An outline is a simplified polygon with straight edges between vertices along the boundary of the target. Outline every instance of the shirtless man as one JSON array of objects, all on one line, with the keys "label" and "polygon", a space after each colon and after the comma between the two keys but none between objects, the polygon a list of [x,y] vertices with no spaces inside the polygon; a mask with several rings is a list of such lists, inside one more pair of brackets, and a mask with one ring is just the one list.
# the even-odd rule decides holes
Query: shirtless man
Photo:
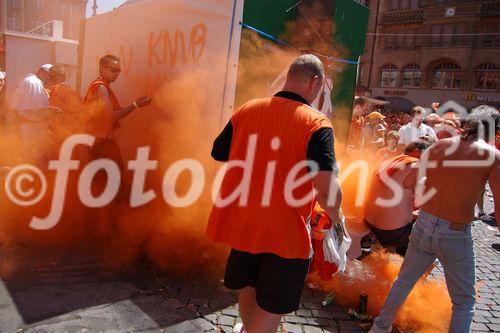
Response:
[{"label": "shirtless man", "polygon": [[[409,247],[398,277],[394,283],[379,316],[375,320],[370,333],[390,332],[392,323],[398,310],[403,303],[416,282],[434,261],[437,257],[443,266],[448,289],[453,305],[452,314],[449,332],[456,333],[469,333],[475,304],[475,261],[471,228],[471,222],[474,217],[474,207],[489,179],[495,202],[495,211],[498,226],[500,207],[500,151],[480,138],[494,139],[495,132],[491,133],[490,124],[494,123],[493,131],[498,130],[500,115],[496,109],[488,106],[478,106],[467,118],[462,136],[440,140],[423,154],[419,163],[427,178],[419,174],[417,170],[413,170],[404,181],[405,187],[415,188],[417,184],[425,184],[427,192],[420,197],[422,203],[419,217],[411,233]],[[432,197],[422,200],[430,191],[436,191]],[[419,186],[417,187],[417,199],[419,199]],[[483,128],[485,136],[480,135]]]},{"label": "shirtless man", "polygon": [[[417,162],[422,153],[428,148],[430,144],[422,139],[409,144],[405,149],[404,154],[388,159],[378,166],[373,175],[370,183],[369,192],[365,205],[365,221],[376,236],[382,246],[388,248],[395,248],[396,253],[402,256],[406,255],[410,234],[413,226],[414,194],[413,189],[403,188],[403,182],[412,169],[413,165]],[[399,193],[395,188],[400,189]]]},{"label": "shirtless man", "polygon": [[349,138],[349,145],[353,146],[360,149],[364,146],[363,129],[365,126],[365,117],[368,113],[370,109],[370,104],[367,98],[363,96],[355,98],[353,106],[352,119],[350,127]]}]

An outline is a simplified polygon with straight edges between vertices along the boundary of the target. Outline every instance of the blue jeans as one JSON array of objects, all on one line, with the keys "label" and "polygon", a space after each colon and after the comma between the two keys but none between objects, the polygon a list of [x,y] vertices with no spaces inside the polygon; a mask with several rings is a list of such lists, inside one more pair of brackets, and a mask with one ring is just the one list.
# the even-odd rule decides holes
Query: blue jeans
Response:
[{"label": "blue jeans", "polygon": [[379,316],[375,319],[371,332],[376,333],[382,333],[391,332],[392,323],[396,316],[397,312],[404,302],[417,281],[427,270],[437,257],[443,266],[447,286],[453,305],[449,332],[456,333],[470,332],[470,328],[475,305],[475,258],[470,224],[460,231],[450,229],[449,222],[426,212],[420,211],[419,217],[414,226],[410,238],[410,243],[399,274],[391,289]]}]

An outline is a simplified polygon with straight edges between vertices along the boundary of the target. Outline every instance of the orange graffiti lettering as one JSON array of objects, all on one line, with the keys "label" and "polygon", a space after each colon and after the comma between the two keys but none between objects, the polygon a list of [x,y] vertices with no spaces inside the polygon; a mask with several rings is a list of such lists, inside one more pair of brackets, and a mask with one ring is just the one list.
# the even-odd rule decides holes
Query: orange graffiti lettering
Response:
[{"label": "orange graffiti lettering", "polygon": [[172,34],[167,30],[160,31],[157,35],[155,33],[151,32],[149,36],[148,51],[148,59],[149,67],[151,68],[156,65],[161,65],[168,64],[173,67],[178,63],[178,59],[182,59],[182,64],[186,64],[190,62],[194,64],[198,63],[204,52],[206,44],[207,27],[204,23],[200,23],[193,26],[189,35],[189,41],[187,41],[186,35],[182,30],[178,29],[175,30],[175,34]]},{"label": "orange graffiti lettering", "polygon": [[157,64],[161,64],[162,63],[156,51],[160,41],[161,41],[163,31],[155,40],[154,35],[154,34],[155,33],[151,32],[149,37],[148,50],[149,68],[152,68],[153,64],[153,62],[155,59]]},{"label": "orange graffiti lettering", "polygon": [[[198,62],[202,55],[205,48],[205,45],[207,30],[205,23],[201,23],[192,28],[191,34],[190,49],[192,53],[192,59],[195,64]],[[198,52],[196,52],[197,50],[198,48]]]},{"label": "orange graffiti lettering", "polygon": [[175,40],[173,44],[170,38],[170,34],[166,29],[163,36],[164,38],[164,48],[163,59],[163,63],[167,63],[170,58],[170,64],[171,66],[175,66],[177,59],[178,42],[177,41],[178,35],[177,37],[177,32],[176,30]]},{"label": "orange graffiti lettering", "polygon": [[134,47],[130,45],[128,55],[126,54],[124,46],[121,46],[119,52],[119,57],[121,61],[120,61],[123,66],[122,67],[125,76],[127,76],[132,64],[134,52]]}]

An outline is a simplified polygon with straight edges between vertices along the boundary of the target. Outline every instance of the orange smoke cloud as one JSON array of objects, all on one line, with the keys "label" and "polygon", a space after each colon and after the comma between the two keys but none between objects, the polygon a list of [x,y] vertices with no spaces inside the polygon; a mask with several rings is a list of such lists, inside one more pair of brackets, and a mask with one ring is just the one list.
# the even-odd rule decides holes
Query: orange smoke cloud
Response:
[{"label": "orange smoke cloud", "polygon": [[[329,281],[323,281],[315,274],[310,275],[309,280],[324,290],[335,293],[336,301],[346,307],[357,309],[360,293],[368,292],[368,300],[367,313],[374,316],[378,315],[380,310],[399,271],[403,260],[400,256],[380,250],[371,253],[360,261],[356,260],[348,262],[346,271],[335,276]],[[397,316],[395,324],[402,329],[425,333],[447,331],[451,314],[451,303],[444,279],[430,278],[421,278],[415,286]],[[347,221],[349,230],[359,232],[368,228],[362,222],[364,215],[364,203],[369,190],[368,185],[374,169],[376,165],[356,151],[351,151],[341,163],[340,177],[342,190],[344,196],[343,209],[345,215],[350,217]],[[361,204],[356,204],[355,199],[360,194]]]},{"label": "orange smoke cloud", "polygon": [[[72,173],[63,218],[55,228],[45,231],[36,231],[28,227],[31,216],[43,216],[47,215],[50,196],[37,206],[27,209],[16,206],[6,200],[2,189],[0,195],[0,241],[3,245],[1,253],[9,253],[9,258],[2,259],[0,275],[12,272],[16,264],[16,248],[23,243],[50,248],[51,251],[62,256],[70,249],[88,248],[111,266],[120,269],[131,267],[137,260],[146,258],[164,270],[179,273],[199,271],[220,273],[228,248],[212,244],[203,234],[212,204],[211,195],[211,180],[220,165],[211,160],[210,153],[212,142],[224,124],[220,124],[220,110],[207,107],[211,95],[210,72],[199,70],[172,74],[166,83],[157,85],[153,98],[158,117],[150,121],[150,132],[133,133],[135,141],[152,143],[152,159],[159,159],[159,171],[149,173],[146,187],[155,190],[158,197],[150,203],[140,208],[130,208],[126,201],[116,202],[105,209],[89,209],[82,206],[77,197],[75,184],[78,173]],[[244,30],[240,48],[245,51],[240,55],[236,107],[251,98],[268,96],[270,84],[277,74],[286,69],[298,52],[290,49],[284,50],[263,41],[254,34]],[[336,292],[339,300],[350,306],[356,304],[359,293],[366,290],[369,294],[368,311],[373,314],[379,310],[400,265],[391,255],[378,253],[352,265],[346,274],[337,276],[322,287]],[[166,205],[161,194],[161,183],[164,172],[171,164],[183,158],[197,159],[204,167],[206,184],[202,194],[195,204],[185,208],[176,208]],[[436,282],[426,282],[420,281],[399,315],[398,321],[402,326],[432,329],[444,324],[437,318],[445,318],[449,313],[449,303],[443,302],[446,297],[443,285]],[[73,121],[59,123],[53,128],[58,138],[80,131],[95,114],[97,109],[92,108],[86,112],[73,113]],[[16,165],[21,142],[14,136],[0,133],[1,162],[7,165]],[[329,55],[340,56],[341,51],[314,39],[314,32],[296,38],[292,43]],[[179,178],[176,184],[176,191],[181,196],[191,186],[191,177],[184,173]],[[312,23],[320,32],[326,26],[334,27],[331,21],[325,19]],[[345,191],[356,191],[355,182],[347,178],[343,187]],[[225,64],[214,61],[213,68],[219,68]],[[353,215],[360,216],[358,210],[352,210]]]},{"label": "orange smoke cloud", "polygon": [[[162,113],[151,129],[157,139],[152,148],[155,153],[154,159],[159,160],[159,170],[153,177],[150,185],[159,196],[154,202],[140,208],[135,208],[118,220],[118,230],[117,249],[125,247],[128,251],[111,259],[115,262],[120,259],[122,264],[130,264],[141,252],[164,270],[179,273],[202,269],[210,270],[216,267],[220,270],[226,250],[212,244],[204,234],[205,227],[212,204],[211,197],[211,179],[215,173],[218,165],[211,159],[210,154],[212,142],[219,130],[220,110],[212,110],[209,106],[210,87],[205,86],[210,79],[210,73],[196,70],[188,73],[181,73],[158,89],[153,98],[156,107]],[[164,173],[172,164],[186,158],[193,159],[202,164],[204,169],[205,185],[201,197],[188,207],[179,208],[168,206],[163,202],[161,184]],[[192,178],[188,172],[183,172],[177,180],[175,188],[177,194],[182,197],[192,185]]]},{"label": "orange smoke cloud", "polygon": [[[399,271],[402,261],[401,257],[383,251],[379,251],[369,255],[361,261],[355,260],[349,263],[345,272],[337,274],[328,282],[321,281],[318,276],[311,276],[310,280],[326,291],[334,292],[336,301],[346,307],[357,308],[360,293],[368,292],[368,302],[367,313],[374,316],[378,314]],[[451,313],[451,303],[444,280],[430,278],[428,279],[421,278],[417,283],[399,312],[395,322],[398,327],[421,333],[440,332],[447,332]]]},{"label": "orange smoke cloud", "polygon": [[237,93],[235,105],[241,105],[250,99],[262,97],[269,95],[272,83],[280,73],[287,69],[290,64],[299,54],[296,50],[283,48],[279,47],[275,44],[259,37],[257,34],[248,30],[243,30],[240,49],[242,50],[239,61],[237,87]]},{"label": "orange smoke cloud", "polygon": [[[153,189],[157,196],[155,200],[140,208],[131,208],[128,204],[128,188],[123,189],[122,197],[104,208],[87,208],[78,200],[77,183],[80,172],[88,162],[88,151],[75,152],[73,157],[82,161],[79,171],[71,171],[62,220],[53,228],[43,231],[31,229],[29,225],[32,216],[45,217],[49,213],[55,173],[47,170],[48,192],[40,204],[32,207],[20,207],[7,200],[2,185],[0,208],[0,241],[3,253],[9,253],[10,261],[4,260],[2,266],[4,274],[12,272],[16,265],[19,244],[29,244],[32,248],[43,247],[58,257],[83,248],[92,252],[112,267],[125,270],[141,259],[147,259],[165,270],[180,273],[199,269],[220,273],[228,248],[210,243],[204,232],[212,204],[211,194],[213,177],[221,165],[211,160],[210,151],[213,140],[222,127],[220,116],[220,100],[213,101],[213,96],[221,95],[210,85],[211,73],[225,67],[224,56],[214,58],[211,69],[171,72],[165,82],[155,82],[153,99],[154,105],[149,109],[135,111],[151,113],[149,132],[137,131],[133,133],[133,141],[151,145],[150,160],[159,160],[159,171],[148,173],[145,190]],[[184,208],[174,208],[165,203],[162,196],[162,179],[165,172],[172,164],[184,158],[195,159],[203,165],[205,174],[205,186],[201,197],[191,206]],[[51,152],[50,157],[55,159],[61,143],[70,135],[85,132],[99,113],[99,105],[87,105],[84,109],[72,110],[51,125],[51,137],[41,138],[37,144],[38,150]],[[286,69],[293,56],[283,51],[269,52],[258,61],[241,63],[239,78],[241,90],[249,92],[246,99],[268,95],[267,85],[262,83],[260,89],[249,84],[268,71],[278,60],[282,69]],[[1,132],[0,143],[3,153],[0,165],[15,166],[20,163],[20,150],[30,142],[22,142],[14,130]],[[182,172],[176,183],[176,192],[180,197],[190,188],[192,179],[187,172]],[[258,38],[244,39],[249,49],[245,54],[250,58],[254,56],[260,44]],[[130,186],[131,173],[126,172],[123,186]],[[274,73],[268,73],[269,81]],[[96,188],[102,191],[102,184]],[[29,163],[36,160],[24,160]],[[138,86],[144,83],[137,81]]]}]

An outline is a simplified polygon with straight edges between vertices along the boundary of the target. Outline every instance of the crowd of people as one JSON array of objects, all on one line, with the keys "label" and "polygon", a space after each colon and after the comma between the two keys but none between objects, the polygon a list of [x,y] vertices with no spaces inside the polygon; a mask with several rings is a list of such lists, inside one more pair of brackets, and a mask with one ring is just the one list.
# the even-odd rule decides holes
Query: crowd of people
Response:
[{"label": "crowd of people", "polygon": [[[221,182],[220,197],[224,198],[241,190],[242,181],[247,186],[246,205],[237,199],[225,205],[214,204],[207,227],[208,238],[231,247],[224,279],[225,286],[239,291],[239,309],[242,321],[234,332],[275,333],[283,315],[298,309],[301,294],[313,255],[334,266],[312,265],[326,279],[345,266],[345,250],[350,241],[342,208],[343,194],[339,183],[332,122],[311,106],[324,84],[325,74],[322,62],[314,55],[306,54],[297,58],[289,68],[283,89],[272,97],[248,101],[236,111],[214,142],[211,154],[215,160],[225,162],[246,160],[251,137],[257,133],[259,140],[270,140],[269,144],[259,143],[255,152],[252,180],[245,182],[245,172],[238,168],[228,169]],[[408,113],[373,110],[369,98],[357,97],[354,103],[346,160],[355,157],[369,160],[373,170],[362,218],[381,244],[404,257],[402,268],[372,329],[371,333],[390,332],[397,312],[419,277],[429,270],[437,257],[442,264],[453,305],[450,333],[469,332],[475,303],[475,272],[471,228],[476,203],[480,214],[485,214],[482,203],[487,181],[495,199],[495,211],[498,215],[500,200],[500,151],[499,111],[492,107],[480,106],[463,119],[452,110],[442,113],[436,112],[437,103],[433,104],[430,112],[418,105]],[[122,119],[137,109],[151,104],[150,97],[142,97],[122,108],[111,86],[121,74],[120,58],[108,54],[99,60],[99,77],[90,83],[83,98],[66,82],[64,66],[44,64],[33,74],[29,74],[18,84],[9,107],[9,124],[23,144],[19,158],[37,163],[45,162],[47,151],[36,145],[49,138],[57,143],[72,132],[93,134],[98,140],[88,152],[90,159],[110,158],[123,168],[123,163],[114,132]],[[288,176],[303,160],[314,161],[318,171],[310,179],[306,177],[312,169],[304,165],[296,174],[302,181],[295,183],[292,197],[309,199],[291,206],[287,196]],[[418,201],[418,187],[424,183],[438,193],[422,203]],[[450,167],[443,161],[484,161],[486,156],[491,163]],[[397,202],[381,204],[377,198],[390,198],[395,184],[402,190]],[[427,170],[424,177],[416,171],[429,160],[441,162]],[[269,160],[276,161],[273,183],[269,184]],[[274,189],[261,199],[262,188]],[[308,196],[314,188],[315,197]]]},{"label": "crowd of people", "polygon": [[[248,184],[249,202],[245,207],[237,201],[223,207],[214,205],[206,232],[212,240],[226,244],[232,248],[227,264],[224,282],[228,288],[239,290],[239,308],[242,321],[232,332],[269,333],[276,331],[282,315],[297,309],[310,262],[322,279],[329,279],[340,268],[338,258],[345,240],[345,219],[341,209],[342,198],[350,197],[341,191],[337,175],[338,169],[333,148],[332,126],[329,120],[310,106],[314,100],[324,79],[324,71],[320,60],[312,55],[303,55],[295,60],[290,67],[283,90],[269,98],[249,101],[236,111],[227,125],[214,142],[212,156],[219,161],[244,160],[249,136],[255,134],[264,139],[278,137],[287,143],[277,151],[271,145],[261,144],[256,152],[254,170],[261,173]],[[353,117],[345,160],[366,159],[373,170],[363,216],[364,221],[382,245],[404,257],[401,270],[370,332],[375,333],[390,332],[398,310],[419,278],[432,269],[437,258],[442,264],[453,306],[449,332],[460,333],[470,332],[475,300],[475,275],[473,242],[471,228],[476,204],[481,201],[488,181],[495,200],[495,212],[500,211],[500,151],[494,146],[499,144],[499,111],[489,106],[479,106],[462,120],[453,110],[437,113],[438,104],[433,102],[430,113],[418,105],[408,114],[371,110],[370,99],[360,96],[354,100]],[[269,206],[263,207],[258,194],[266,186],[265,163],[271,159],[278,162],[280,175],[285,175],[290,168],[304,159],[316,162],[319,170],[312,179],[301,183],[300,195],[307,189],[315,188],[316,198],[298,207],[290,206],[283,196],[282,187],[287,190],[284,177],[275,178]],[[225,174],[219,194],[224,197],[238,190],[244,174],[232,169]],[[421,201],[420,187],[437,190],[437,194]],[[396,202],[389,202],[396,188],[402,190]],[[455,167],[445,164],[446,160],[466,162]],[[425,168],[429,160],[439,162],[434,168]],[[424,176],[417,172],[424,168]],[[333,192],[335,200],[328,200]],[[489,126],[493,123],[493,134]]]},{"label": "crowd of people", "polygon": [[[365,97],[356,97],[354,104],[353,119],[350,130],[349,142],[351,149],[360,152],[375,152],[381,148],[385,148],[388,146],[394,148],[390,143],[396,136],[398,140],[397,144],[403,146],[408,144],[418,139],[423,139],[433,142],[439,139],[452,137],[461,135],[462,129],[462,120],[455,110],[447,110],[440,115],[433,108],[429,108],[429,111],[420,106],[416,106],[408,113],[400,111],[392,112],[394,111],[383,112],[376,110],[369,112],[371,110],[370,99]],[[500,138],[496,136],[497,146],[500,145]],[[433,107],[440,104],[433,103]],[[387,152],[380,152],[381,155]]]},{"label": "crowd of people", "polygon": [[[483,206],[485,189],[488,181],[495,200],[495,211],[488,214],[492,219],[498,210],[500,188],[499,177],[499,151],[500,147],[499,112],[492,106],[479,106],[463,119],[453,110],[438,111],[439,103],[434,103],[428,110],[416,105],[408,114],[400,112],[384,112],[370,108],[369,98],[358,97],[355,101],[349,141],[348,158],[368,160],[372,172],[363,213],[363,221],[381,245],[405,258],[401,270],[370,333],[390,332],[397,312],[418,279],[433,268],[437,258],[443,266],[453,306],[449,332],[469,332],[475,303],[475,268],[471,226],[476,205],[478,208],[476,218],[482,218],[486,213]],[[419,203],[417,187],[424,181],[423,191],[430,188],[437,191],[434,195]],[[482,165],[481,151],[486,152],[493,162]],[[395,187],[402,189],[397,201],[390,202],[389,198],[396,197]],[[424,175],[418,175],[418,168],[425,169]],[[429,162],[437,162],[435,166],[427,168]],[[463,162],[454,167],[450,166],[457,161]]]},{"label": "crowd of people", "polygon": [[99,76],[89,84],[86,94],[82,98],[74,88],[66,82],[66,68],[60,65],[44,64],[33,73],[27,74],[17,85],[15,89],[7,111],[7,126],[12,132],[13,137],[18,137],[21,145],[18,156],[19,160],[46,167],[48,160],[55,157],[62,142],[72,134],[88,133],[96,137],[96,142],[89,154],[93,158],[107,157],[122,165],[121,155],[114,136],[114,131],[119,125],[119,121],[136,109],[149,105],[152,100],[148,97],[139,98],[130,105],[125,107],[121,106],[111,86],[121,74],[120,59],[113,55],[106,55],[99,60]]}]

